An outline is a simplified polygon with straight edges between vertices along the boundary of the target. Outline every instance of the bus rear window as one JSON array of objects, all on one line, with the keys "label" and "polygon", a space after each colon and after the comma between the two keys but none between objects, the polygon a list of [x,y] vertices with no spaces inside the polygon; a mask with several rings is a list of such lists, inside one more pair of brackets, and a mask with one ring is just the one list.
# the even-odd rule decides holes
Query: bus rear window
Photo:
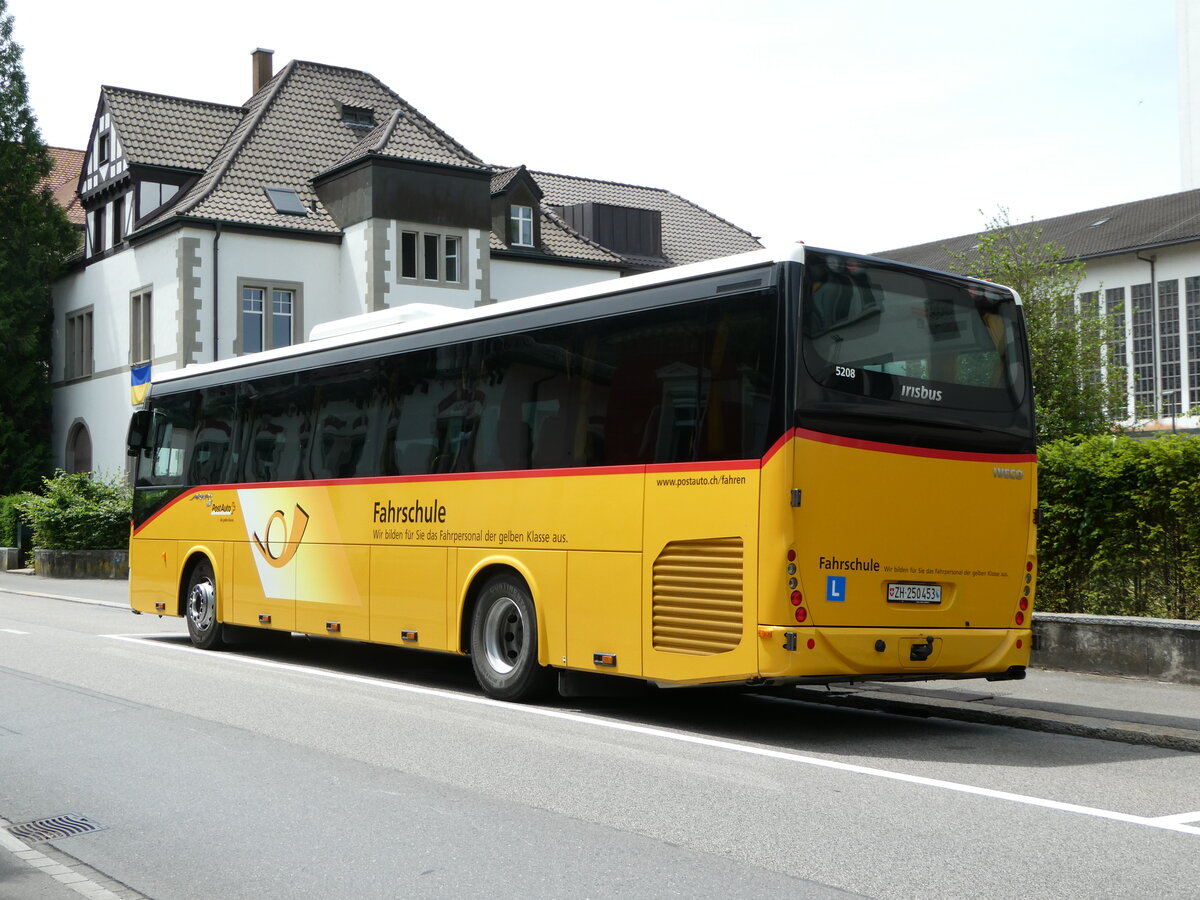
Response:
[{"label": "bus rear window", "polygon": [[1026,380],[1018,308],[1012,293],[1005,289],[926,272],[917,272],[857,258],[813,251],[806,254],[802,331],[802,352],[808,374],[825,388],[903,402],[963,409],[1013,410],[1025,402]]}]

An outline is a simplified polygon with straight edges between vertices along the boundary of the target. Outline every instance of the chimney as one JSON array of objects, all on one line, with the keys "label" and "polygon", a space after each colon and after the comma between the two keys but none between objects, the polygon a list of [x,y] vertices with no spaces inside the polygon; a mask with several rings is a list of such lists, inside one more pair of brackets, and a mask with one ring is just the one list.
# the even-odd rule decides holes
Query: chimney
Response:
[{"label": "chimney", "polygon": [[252,75],[253,93],[257,93],[273,76],[273,50],[258,48],[252,54]]}]

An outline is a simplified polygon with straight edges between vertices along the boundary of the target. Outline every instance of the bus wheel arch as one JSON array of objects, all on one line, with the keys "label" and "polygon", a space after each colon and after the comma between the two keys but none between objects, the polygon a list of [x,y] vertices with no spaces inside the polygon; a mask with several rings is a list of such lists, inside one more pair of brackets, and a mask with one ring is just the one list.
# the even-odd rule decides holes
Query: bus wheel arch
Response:
[{"label": "bus wheel arch", "polygon": [[184,575],[180,582],[179,611],[186,621],[190,638],[195,646],[202,649],[218,649],[225,646],[224,627],[218,615],[219,608],[215,570],[212,560],[204,552],[194,552],[187,561],[183,569]]},{"label": "bus wheel arch", "polygon": [[539,663],[540,624],[538,612],[526,576],[510,566],[496,565],[480,571],[472,582],[464,608],[460,641],[470,654],[476,677],[484,691],[497,699],[523,701],[536,699],[547,694],[554,683],[554,670]]}]

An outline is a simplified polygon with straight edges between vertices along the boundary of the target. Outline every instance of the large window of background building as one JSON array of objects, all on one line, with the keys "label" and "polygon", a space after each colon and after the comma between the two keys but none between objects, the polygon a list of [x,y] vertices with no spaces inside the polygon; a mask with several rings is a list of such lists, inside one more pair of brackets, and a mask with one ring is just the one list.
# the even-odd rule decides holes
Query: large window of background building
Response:
[{"label": "large window of background building", "polygon": [[[1126,332],[1125,288],[1109,288],[1105,292],[1105,312],[1112,327],[1113,341],[1111,348],[1111,356],[1116,366],[1123,370],[1128,366]],[[1123,410],[1125,416],[1129,414],[1127,399],[1121,402],[1126,404]]]},{"label": "large window of background building", "polygon": [[150,288],[144,288],[130,295],[130,365],[136,365],[152,361],[152,292]]},{"label": "large window of background building", "polygon": [[400,277],[404,280],[418,280],[450,285],[462,283],[461,257],[464,238],[460,235],[402,230],[400,237]]},{"label": "large window of background building", "polygon": [[94,345],[93,324],[94,317],[93,306],[67,314],[64,325],[64,376],[66,380],[72,380],[89,377],[93,374]]},{"label": "large window of background building", "polygon": [[1156,408],[1154,320],[1153,287],[1150,283],[1131,287],[1132,372],[1133,378],[1134,416],[1152,415]]},{"label": "large window of background building", "polygon": [[249,353],[289,346],[302,339],[302,287],[299,283],[258,281],[250,279],[239,279],[240,306],[239,327],[235,352]]},{"label": "large window of background building", "polygon": [[1180,415],[1182,411],[1182,377],[1180,335],[1179,284],[1177,279],[1158,282],[1159,350],[1160,398],[1162,415]]},{"label": "large window of background building", "polygon": [[514,246],[534,247],[533,230],[533,211],[531,207],[522,205],[512,205],[511,210],[511,241]]},{"label": "large window of background building", "polygon": [[1184,410],[1200,406],[1200,277],[1193,276],[1186,279],[1185,284],[1186,324],[1188,356],[1188,380],[1189,396],[1184,406]]}]

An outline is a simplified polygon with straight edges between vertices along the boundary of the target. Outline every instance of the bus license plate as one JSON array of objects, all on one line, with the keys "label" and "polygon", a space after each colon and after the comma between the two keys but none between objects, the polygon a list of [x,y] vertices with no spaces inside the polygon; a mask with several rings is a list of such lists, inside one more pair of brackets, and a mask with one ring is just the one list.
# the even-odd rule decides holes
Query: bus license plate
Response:
[{"label": "bus license plate", "polygon": [[941,604],[941,585],[902,583],[887,583],[887,599],[889,603]]}]

